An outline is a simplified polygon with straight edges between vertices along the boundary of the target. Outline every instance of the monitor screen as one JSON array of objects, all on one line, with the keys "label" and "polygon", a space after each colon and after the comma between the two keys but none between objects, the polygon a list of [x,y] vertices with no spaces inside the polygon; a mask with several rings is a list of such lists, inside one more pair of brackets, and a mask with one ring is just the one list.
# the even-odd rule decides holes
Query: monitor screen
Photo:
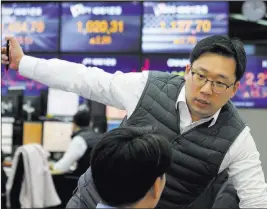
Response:
[{"label": "monitor screen", "polygon": [[13,133],[13,123],[8,123],[2,122],[1,127],[1,136],[4,137],[11,137],[12,139]]},{"label": "monitor screen", "polygon": [[11,154],[12,152],[13,136],[13,123],[2,122],[0,128],[1,126],[1,150],[2,150],[4,154]]},{"label": "monitor screen", "polygon": [[40,122],[24,122],[23,125],[23,144],[30,144],[35,143],[42,144],[42,123]]},{"label": "monitor screen", "polygon": [[83,2],[79,3],[73,2],[62,3],[61,28],[61,51],[64,52],[138,52],[140,48],[140,44],[141,10],[141,2]]},{"label": "monitor screen", "polygon": [[8,117],[19,117],[21,116],[22,100],[22,96],[19,94],[15,95],[17,94],[12,95],[11,93],[7,93],[7,95],[1,96],[1,116]]},{"label": "monitor screen", "polygon": [[44,3],[32,2],[30,3],[26,2],[21,3],[3,3],[1,15],[2,15],[2,42],[5,43],[4,39],[6,35],[14,35],[22,46],[25,52],[53,52],[58,51],[59,24],[59,4],[54,2],[53,3],[49,2]]},{"label": "monitor screen", "polygon": [[[5,71],[4,67],[2,64],[1,72],[2,74],[1,79],[2,95],[6,95],[8,87],[16,87],[20,86],[25,88],[24,93],[25,96],[36,96],[40,95],[40,91],[48,88],[47,86],[38,82],[22,76],[16,71],[15,70],[11,70]],[[58,58],[58,54],[41,54],[43,55],[37,54],[28,54],[35,57],[40,58],[49,59],[54,58]]]},{"label": "monitor screen", "polygon": [[100,68],[110,73],[114,73],[119,70],[125,73],[132,72],[138,72],[140,68],[140,60],[139,56],[131,55],[91,55],[63,55],[62,54],[61,59],[73,62],[80,63],[81,63],[88,67],[91,66]]},{"label": "monitor screen", "polygon": [[208,36],[215,35],[228,35],[228,2],[203,2],[199,1],[185,2],[173,2],[144,2],[144,13],[142,33],[142,51],[146,53],[148,52],[155,53],[167,53],[190,52],[198,41]]},{"label": "monitor screen", "polygon": [[78,111],[79,103],[79,97],[77,94],[70,92],[68,92],[52,88],[49,88],[48,95],[47,114],[47,115],[54,116],[72,116]]},{"label": "monitor screen", "polygon": [[10,95],[5,95],[3,96],[2,94],[1,99],[1,116],[10,117],[15,117],[15,113],[14,113],[16,109],[17,105],[17,101],[15,97]]},{"label": "monitor screen", "polygon": [[248,56],[247,59],[247,68],[245,73],[242,79],[241,78],[241,83],[237,93],[236,94],[233,98],[232,100],[236,107],[247,108],[267,108],[267,57],[259,56]]},{"label": "monitor screen", "polygon": [[106,115],[107,119],[123,119],[126,115],[127,114],[125,110],[121,110],[110,106],[106,106]]},{"label": "monitor screen", "polygon": [[23,99],[22,110],[23,108],[23,117],[25,120],[32,121],[38,121],[40,116],[41,116],[41,97],[39,96],[24,96]]},{"label": "monitor screen", "polygon": [[177,74],[183,76],[185,71],[186,65],[190,64],[189,58],[184,56],[162,56],[152,55],[150,56],[144,56],[142,60],[142,70],[152,70],[168,72],[175,74]]},{"label": "monitor screen", "polygon": [[123,120],[108,120],[107,123],[108,124],[107,131],[110,131],[111,130],[119,127],[122,121]]},{"label": "monitor screen", "polygon": [[72,128],[72,123],[62,122],[49,121],[45,121],[43,124],[43,145],[44,149],[50,152],[64,152],[67,150],[71,140]]}]

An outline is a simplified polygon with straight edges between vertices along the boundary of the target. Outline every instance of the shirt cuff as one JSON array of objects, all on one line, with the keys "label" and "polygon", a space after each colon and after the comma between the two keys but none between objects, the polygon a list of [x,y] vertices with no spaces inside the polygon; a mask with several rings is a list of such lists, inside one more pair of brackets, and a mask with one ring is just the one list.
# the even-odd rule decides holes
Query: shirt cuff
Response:
[{"label": "shirt cuff", "polygon": [[25,55],[24,55],[21,60],[19,64],[19,70],[18,70],[21,75],[28,78],[33,78],[35,73],[36,66],[38,62],[38,58],[33,57]]}]

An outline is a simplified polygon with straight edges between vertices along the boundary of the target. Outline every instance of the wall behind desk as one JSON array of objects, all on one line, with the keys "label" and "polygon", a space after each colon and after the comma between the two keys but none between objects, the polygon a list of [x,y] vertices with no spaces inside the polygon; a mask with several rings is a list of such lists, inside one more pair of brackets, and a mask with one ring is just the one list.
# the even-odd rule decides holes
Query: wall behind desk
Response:
[{"label": "wall behind desk", "polygon": [[263,169],[265,176],[266,182],[267,180],[267,133],[266,135],[267,129],[267,109],[239,109],[239,111],[242,116],[247,122],[251,130],[252,135],[255,141],[258,151],[259,151]]}]

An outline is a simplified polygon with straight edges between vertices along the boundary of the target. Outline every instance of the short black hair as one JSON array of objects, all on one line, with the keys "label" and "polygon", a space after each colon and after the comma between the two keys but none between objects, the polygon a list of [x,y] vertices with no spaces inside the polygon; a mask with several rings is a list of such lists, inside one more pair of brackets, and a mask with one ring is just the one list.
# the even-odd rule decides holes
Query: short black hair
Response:
[{"label": "short black hair", "polygon": [[234,58],[236,63],[236,69],[235,73],[236,77],[236,81],[239,81],[245,73],[247,60],[246,55],[246,54],[243,43],[237,38],[231,38],[227,36],[219,35],[215,35],[203,39],[198,42],[192,51],[190,55],[190,61],[192,65],[195,60],[196,60],[204,53],[209,52],[219,54],[223,56],[230,57]]},{"label": "short black hair", "polygon": [[83,109],[84,110],[79,110],[73,117],[73,123],[80,127],[85,127],[89,126],[90,122],[91,115],[89,110]]},{"label": "short black hair", "polygon": [[94,148],[92,153],[91,162],[92,177],[96,188],[103,202],[111,206],[124,206],[131,205],[141,200],[152,187],[158,177],[162,177],[170,165],[173,158],[171,145],[162,135],[153,134],[151,127],[133,128],[128,127],[114,129],[104,134],[102,138]]}]

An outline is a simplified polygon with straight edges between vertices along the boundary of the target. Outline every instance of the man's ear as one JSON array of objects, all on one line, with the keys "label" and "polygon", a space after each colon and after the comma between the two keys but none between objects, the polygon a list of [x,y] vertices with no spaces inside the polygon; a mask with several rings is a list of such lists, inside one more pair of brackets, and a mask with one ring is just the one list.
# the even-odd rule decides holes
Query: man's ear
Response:
[{"label": "man's ear", "polygon": [[232,93],[231,98],[234,97],[237,92],[240,85],[240,81],[237,81],[234,86],[233,88],[233,92]]},{"label": "man's ear", "polygon": [[191,69],[191,65],[189,63],[188,65],[186,65],[184,78],[186,81],[187,79]]}]

